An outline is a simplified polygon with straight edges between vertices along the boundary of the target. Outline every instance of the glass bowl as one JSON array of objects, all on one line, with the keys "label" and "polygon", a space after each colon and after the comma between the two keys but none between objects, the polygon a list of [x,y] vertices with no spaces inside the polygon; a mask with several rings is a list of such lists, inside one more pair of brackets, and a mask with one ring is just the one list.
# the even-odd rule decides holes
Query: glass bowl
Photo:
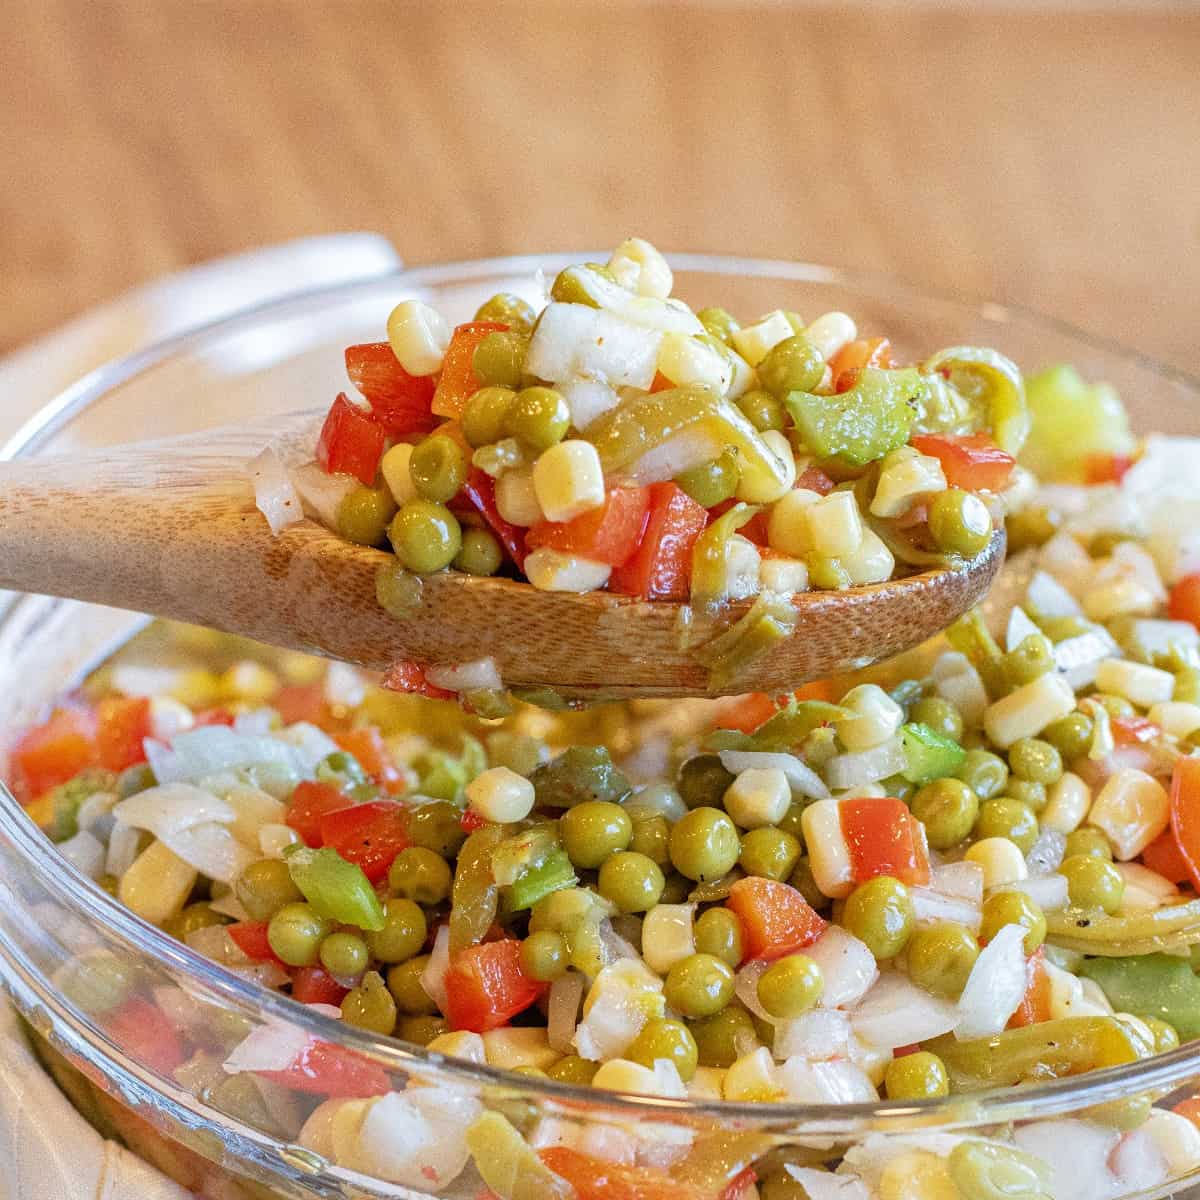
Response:
[{"label": "glass bowl", "polygon": [[[356,1030],[233,975],[143,922],[62,860],[9,794],[0,788],[0,979],[37,1037],[45,1060],[83,1113],[198,1194],[228,1200],[238,1197],[478,1196],[484,1186],[463,1145],[463,1126],[484,1107],[499,1112],[522,1130],[553,1130],[600,1155],[613,1145],[666,1172],[667,1183],[630,1193],[639,1200],[675,1200],[669,1188],[694,1183],[688,1197],[721,1192],[710,1172],[722,1153],[765,1164],[834,1162],[842,1153],[866,1165],[867,1191],[845,1191],[846,1200],[940,1197],[947,1193],[921,1181],[921,1155],[946,1156],[964,1136],[1037,1149],[1072,1144],[1079,1164],[1048,1185],[1053,1196],[1165,1196],[1200,1174],[1189,1156],[1173,1158],[1166,1178],[1145,1173],[1123,1185],[1096,1174],[1119,1137],[1112,1114],[1082,1121],[1079,1114],[1112,1101],[1125,1113],[1137,1097],[1167,1105],[1200,1081],[1200,1053],[1192,1045],[1138,1064],[1032,1086],[924,1102],[810,1106],[638,1099],[524,1077],[444,1057]],[[466,320],[486,297],[505,289],[537,300],[543,281],[579,255],[554,255],[435,266],[295,295],[180,336],[93,372],[34,417],[0,455],[49,454],[186,432],[262,414],[319,405],[345,387],[341,352],[348,343],[379,339],[389,308],[405,296],[427,299],[453,319]],[[996,346],[1029,370],[1063,360],[1119,388],[1138,428],[1200,433],[1200,382],[1056,322],[1006,307],[931,297],[889,281],[803,264],[700,256],[675,257],[676,292],[697,307],[715,301],[742,313],[783,306],[811,314],[843,308],[867,331],[887,332],[903,356],[963,342]],[[202,1071],[164,1072],[160,1039],[173,1037],[217,1063],[250,1031],[271,1029],[274,1039],[300,1039],[332,1061],[345,1099],[390,1092],[410,1131],[421,1124],[410,1113],[421,1084],[432,1147],[421,1170],[393,1161],[345,1161],[333,1133],[296,1141],[318,1098],[282,1088],[247,1094]],[[5,597],[0,625],[0,742],[29,723],[147,623],[140,615],[47,598]],[[961,1200],[1044,1195],[1040,1190],[1006,1191],[981,1176]],[[132,990],[143,1006],[141,1020],[113,1019],[113,999]]]}]

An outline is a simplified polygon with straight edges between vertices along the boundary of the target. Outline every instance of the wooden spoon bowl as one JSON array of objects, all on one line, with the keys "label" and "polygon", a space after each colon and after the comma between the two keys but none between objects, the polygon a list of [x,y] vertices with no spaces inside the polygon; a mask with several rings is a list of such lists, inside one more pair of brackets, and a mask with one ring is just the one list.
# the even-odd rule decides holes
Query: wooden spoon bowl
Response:
[{"label": "wooden spoon bowl", "polygon": [[940,631],[984,597],[1004,558],[1004,534],[998,530],[986,551],[962,570],[940,569],[881,584],[795,596],[796,633],[710,689],[709,671],[694,650],[747,610],[753,601],[733,603],[719,619],[693,620],[687,605],[645,602],[605,593],[544,593],[523,582],[446,572],[425,578],[411,614],[400,620],[379,608],[375,574],[390,558],[383,551],[355,546],[308,519],[274,536],[256,505],[246,464],[269,443],[294,462],[315,444],[315,417],[306,413],[268,427],[248,425],[72,456],[20,461],[0,466],[0,587],[73,598],[205,625],[290,649],[312,652],[380,671],[403,659],[430,666],[494,658],[507,687],[551,688],[566,700],[788,692],[807,681],[863,666],[906,650]]}]

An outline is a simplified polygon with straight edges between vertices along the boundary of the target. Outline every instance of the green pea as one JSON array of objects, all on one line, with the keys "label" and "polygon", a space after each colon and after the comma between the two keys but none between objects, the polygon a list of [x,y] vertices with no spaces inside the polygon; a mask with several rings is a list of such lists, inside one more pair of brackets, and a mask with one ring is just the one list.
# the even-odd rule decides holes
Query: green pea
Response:
[{"label": "green pea", "polygon": [[665,904],[680,904],[686,901],[693,888],[693,883],[682,875],[675,871],[665,872],[666,877],[663,891],[659,902]]},{"label": "green pea", "polygon": [[321,965],[333,976],[347,979],[359,976],[366,968],[369,962],[370,954],[365,940],[360,936],[346,932],[333,932],[322,941],[319,954]]},{"label": "green pea", "polygon": [[803,828],[803,813],[812,801],[800,800],[792,803],[782,819],[778,822],[776,827],[782,831],[791,834],[803,846],[804,841]]},{"label": "green pea", "polygon": [[630,851],[621,851],[609,857],[600,868],[597,887],[601,896],[610,901],[623,913],[645,912],[659,903],[665,886],[665,878],[662,870],[653,860],[642,854]]},{"label": "green pea", "polygon": [[496,574],[503,562],[503,551],[498,540],[490,531],[480,528],[469,528],[463,533],[461,547],[452,564],[458,571],[477,576],[490,576]]},{"label": "green pea", "polygon": [[757,986],[757,998],[770,1016],[777,1019],[789,1019],[797,1017],[814,1006],[822,994],[824,982],[822,971],[816,962],[804,954],[792,954],[773,963],[760,977]]},{"label": "green pea", "polygon": [[1086,853],[1076,853],[1064,859],[1059,871],[1067,878],[1069,899],[1072,905],[1088,909],[1100,908],[1110,915],[1115,914],[1120,908],[1125,888],[1124,878],[1116,866],[1105,858]]},{"label": "green pea", "polygon": [[1047,1200],[1052,1193],[1048,1170],[1039,1160],[1010,1147],[988,1142],[969,1140],[958,1143],[948,1154],[947,1164],[954,1184],[962,1200]]},{"label": "green pea", "polygon": [[910,718],[913,722],[924,724],[940,735],[954,741],[960,741],[963,735],[964,725],[961,713],[952,703],[940,697],[930,696],[917,700],[912,707]]},{"label": "green pea", "polygon": [[478,343],[473,355],[472,364],[476,377],[486,386],[501,386],[515,388],[521,381],[525,359],[528,348],[528,337],[521,331],[496,331],[488,334]]},{"label": "green pea", "polygon": [[822,356],[803,333],[797,333],[772,347],[756,369],[760,382],[772,395],[781,400],[793,391],[811,392],[820,382],[824,374],[826,364]]},{"label": "green pea", "polygon": [[942,552],[970,558],[981,552],[989,543],[992,531],[991,515],[979,497],[972,493],[958,488],[949,488],[934,497],[929,506],[928,526],[935,544]]},{"label": "green pea", "polygon": [[451,563],[461,548],[461,528],[455,516],[442,504],[419,498],[405,504],[392,521],[389,531],[389,537],[398,559],[407,569],[420,574],[429,574],[442,569]]},{"label": "green pea", "polygon": [[536,386],[523,389],[509,409],[505,419],[505,428],[508,435],[537,451],[543,451],[564,439],[570,425],[570,411],[561,393],[549,387]]},{"label": "green pea", "polygon": [[507,387],[490,386],[481,388],[468,399],[463,412],[461,425],[464,436],[471,447],[476,449],[499,442],[505,435],[507,413],[517,399],[515,391]]},{"label": "green pea", "polygon": [[1196,704],[1200,704],[1200,669],[1194,668],[1186,668],[1176,672],[1172,698],[1174,701]]},{"label": "green pea", "polygon": [[881,780],[880,784],[888,796],[903,800],[906,804],[910,804],[918,789],[915,784],[907,780],[901,775],[894,775]]},{"label": "green pea", "polygon": [[732,968],[716,956],[696,953],[678,962],[669,969],[664,986],[664,995],[669,1006],[687,1018],[709,1017],[725,1008],[733,997],[735,980]]},{"label": "green pea", "polygon": [[508,325],[512,330],[525,331],[531,330],[536,320],[537,314],[531,305],[520,297],[512,293],[502,292],[491,297],[477,310],[473,319],[477,322],[491,322]]},{"label": "green pea", "polygon": [[1015,689],[1030,683],[1053,670],[1055,666],[1052,643],[1042,633],[1034,633],[1025,637],[1018,646],[1004,655],[1001,661],[1001,670],[1007,683]]},{"label": "green pea", "polygon": [[682,1080],[686,1082],[693,1078],[698,1064],[699,1053],[696,1041],[689,1029],[681,1022],[662,1018],[654,1018],[646,1022],[627,1052],[627,1058],[652,1069],[658,1059],[666,1059],[675,1065]]},{"label": "green pea", "polygon": [[919,789],[911,801],[912,812],[924,826],[930,846],[937,850],[948,850],[968,837],[978,818],[981,803],[975,792],[960,779],[947,777],[932,781]]},{"label": "green pea", "polygon": [[912,899],[907,887],[900,881],[888,876],[878,876],[858,886],[846,899],[842,917],[842,922],[846,930],[863,941],[878,960],[889,959],[897,955],[907,942],[914,924]]},{"label": "green pea", "polygon": [[584,1086],[590,1086],[600,1064],[583,1058],[577,1055],[567,1055],[560,1059],[549,1068],[547,1073],[550,1078],[559,1082]]},{"label": "green pea", "polygon": [[627,811],[632,821],[633,831],[628,849],[648,857],[660,867],[666,867],[670,861],[669,851],[670,825],[666,818],[659,813],[639,806],[627,806]]},{"label": "green pea", "polygon": [[295,902],[286,904],[275,912],[270,919],[267,932],[269,945],[277,957],[289,966],[310,966],[315,964],[318,958],[320,944],[330,931],[330,923],[322,917],[307,903]]},{"label": "green pea", "polygon": [[346,790],[370,782],[361,765],[353,756],[344,751],[335,751],[328,755],[317,764],[316,773],[318,781],[329,784],[340,790]]},{"label": "green pea", "polygon": [[1009,515],[1006,522],[1006,529],[1009,553],[1015,553],[1022,549],[1039,547],[1049,541],[1062,525],[1062,518],[1060,514],[1043,506],[1032,506]]},{"label": "green pea", "polygon": [[410,959],[419,953],[424,945],[428,934],[427,922],[423,911],[414,901],[404,898],[392,898],[384,903],[385,924],[383,930],[367,933],[367,942],[374,957],[384,964],[396,964]]},{"label": "green pea", "polygon": [[467,836],[461,825],[461,810],[447,801],[438,801],[433,803],[422,805],[411,812],[409,823],[409,838],[413,845],[431,850],[447,859],[454,858]]},{"label": "green pea", "polygon": [[734,403],[759,433],[769,430],[783,430],[786,425],[786,413],[781,402],[771,392],[761,389],[751,389],[739,396]]},{"label": "green pea", "polygon": [[986,750],[975,748],[968,750],[965,759],[954,776],[968,785],[980,800],[987,800],[1002,793],[1007,783],[1009,775],[1008,767],[1002,758]]},{"label": "green pea", "polygon": [[537,805],[541,807],[568,808],[587,800],[619,801],[630,792],[631,787],[625,775],[615,767],[606,747],[574,745],[553,760],[539,767],[529,777],[535,788]]},{"label": "green pea", "polygon": [[336,526],[339,536],[356,544],[368,546],[378,546],[384,543],[390,523],[396,512],[397,507],[388,487],[373,488],[360,486],[348,493],[338,506],[336,517]]},{"label": "green pea", "polygon": [[680,768],[678,778],[678,792],[689,810],[704,807],[720,808],[724,793],[736,777],[724,767],[717,755],[706,754],[693,757],[684,762]]},{"label": "green pea", "polygon": [[824,895],[817,886],[811,867],[809,857],[805,855],[800,858],[788,882],[801,893],[808,904],[817,911],[821,911],[831,906],[831,898]]},{"label": "green pea", "polygon": [[387,972],[387,985],[401,1013],[413,1016],[431,1015],[437,1012],[437,1005],[420,984],[420,978],[429,964],[430,955],[420,955],[393,967]]},{"label": "green pea", "polygon": [[441,855],[424,847],[410,846],[400,852],[390,867],[388,879],[390,888],[402,897],[425,906],[437,905],[449,896],[452,883],[451,867]]},{"label": "green pea", "polygon": [[760,1044],[752,1018],[745,1009],[736,1004],[732,1004],[711,1016],[693,1021],[689,1028],[696,1042],[700,1066],[727,1068],[739,1057],[754,1050]]},{"label": "green pea", "polygon": [[544,982],[551,982],[561,977],[569,966],[570,955],[566,943],[560,934],[549,930],[543,930],[531,934],[522,942],[521,959],[525,972],[535,979]]},{"label": "green pea", "polygon": [[747,874],[783,881],[789,878],[801,855],[801,844],[795,836],[775,827],[766,826],[749,831],[743,836],[739,861]]},{"label": "green pea", "polygon": [[738,968],[744,956],[744,943],[741,922],[733,912],[724,907],[714,907],[703,912],[695,922],[693,931],[695,948],[699,952],[719,958],[733,968]]},{"label": "green pea", "polygon": [[424,499],[442,504],[450,500],[458,493],[466,479],[468,463],[459,442],[446,434],[434,433],[415,446],[410,459],[409,470],[415,488]]},{"label": "green pea", "polygon": [[717,458],[683,472],[675,480],[677,485],[702,507],[711,508],[731,498],[736,492],[740,479],[740,468],[736,449],[728,446]]},{"label": "green pea", "polygon": [[1112,848],[1105,834],[1098,829],[1090,827],[1083,827],[1067,834],[1064,854],[1066,859],[1081,856],[1091,856],[1110,862],[1113,858]]},{"label": "green pea", "polygon": [[1007,925],[1019,925],[1027,930],[1023,943],[1026,955],[1032,955],[1045,940],[1047,925],[1043,911],[1037,903],[1023,892],[1014,890],[992,893],[983,904],[980,941],[989,942]]},{"label": "green pea", "polygon": [[147,763],[141,763],[128,768],[120,773],[117,778],[116,790],[119,799],[123,800],[157,785],[157,781],[152,769]]},{"label": "green pea", "polygon": [[303,899],[302,893],[293,881],[287,866],[281,859],[262,859],[247,866],[235,883],[235,895],[252,920],[267,920],[279,909],[286,905]]},{"label": "green pea", "polygon": [[608,267],[598,264],[589,263],[567,267],[556,276],[551,288],[551,299],[558,302],[583,304],[594,308],[601,306],[599,297],[619,285],[616,278]]},{"label": "green pea", "polygon": [[101,1015],[121,1007],[133,994],[137,986],[140,969],[133,961],[121,958],[105,950],[94,950],[66,963],[66,969],[59,985],[67,997],[87,1013]]},{"label": "green pea", "polygon": [[402,1041],[419,1046],[426,1046],[436,1038],[449,1031],[449,1026],[443,1018],[431,1015],[412,1015],[403,1017],[398,1022],[393,1035]]},{"label": "green pea", "polygon": [[1019,800],[1005,796],[987,800],[981,805],[975,831],[976,841],[994,837],[1004,837],[1014,842],[1023,853],[1027,853],[1037,838],[1039,831],[1038,819],[1032,807]]},{"label": "green pea", "polygon": [[976,936],[965,926],[955,922],[942,922],[913,932],[907,948],[907,967],[909,976],[914,984],[940,997],[956,1001],[961,994],[980,951]]},{"label": "green pea", "polygon": [[1148,1016],[1143,1018],[1154,1037],[1154,1050],[1156,1054],[1163,1054],[1177,1048],[1181,1043],[1179,1035],[1173,1026],[1156,1017]]},{"label": "green pea", "polygon": [[1009,747],[1008,754],[1010,770],[1019,779],[1049,785],[1056,783],[1062,777],[1063,771],[1062,755],[1049,741],[1038,738],[1022,738]]},{"label": "green pea", "polygon": [[605,801],[588,801],[570,808],[563,816],[559,825],[559,834],[563,845],[575,866],[587,869],[598,868],[612,854],[627,849],[632,839],[633,824],[627,811],[616,803]]},{"label": "green pea", "polygon": [[690,810],[672,829],[670,843],[671,862],[681,874],[698,882],[706,882],[720,878],[729,872],[737,862],[740,852],[740,842],[736,826],[724,812],[707,807]]},{"label": "green pea", "polygon": [[1134,716],[1136,712],[1134,705],[1123,697],[1117,695],[1105,693],[1097,693],[1093,698],[1106,710],[1110,718],[1118,718]]},{"label": "green pea", "polygon": [[732,337],[741,327],[737,319],[724,308],[713,306],[699,310],[696,315],[708,334],[716,338],[726,345],[732,345]]},{"label": "green pea", "polygon": [[1040,813],[1046,806],[1048,799],[1046,784],[1015,778],[1010,778],[1004,796],[1000,799],[1010,799],[1025,805],[1035,813]]},{"label": "green pea", "polygon": [[892,1060],[886,1068],[884,1081],[888,1098],[897,1101],[941,1098],[949,1094],[949,1079],[945,1064],[937,1055],[927,1051],[918,1051]]},{"label": "green pea", "polygon": [[189,935],[203,928],[228,924],[229,919],[216,911],[207,903],[194,903],[187,906],[165,923],[164,930],[171,936],[181,941],[186,941]]},{"label": "green pea", "polygon": [[488,758],[490,766],[504,766],[527,778],[548,759],[548,751],[544,742],[529,735],[509,730],[497,730],[487,737]]},{"label": "green pea", "polygon": [[1059,754],[1060,760],[1071,761],[1087,753],[1090,748],[1094,732],[1094,724],[1091,717],[1082,712],[1076,711],[1052,723],[1041,733],[1041,739],[1054,748]]}]

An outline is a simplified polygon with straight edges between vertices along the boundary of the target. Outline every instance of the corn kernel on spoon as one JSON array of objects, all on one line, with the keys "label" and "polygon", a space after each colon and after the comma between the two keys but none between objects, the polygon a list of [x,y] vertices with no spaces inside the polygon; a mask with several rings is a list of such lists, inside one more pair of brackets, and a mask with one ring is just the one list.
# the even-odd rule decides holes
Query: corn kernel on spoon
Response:
[{"label": "corn kernel on spoon", "polygon": [[733,601],[718,617],[703,617],[684,604],[642,601],[599,591],[580,594],[539,591],[526,582],[448,572],[425,576],[410,608],[397,618],[377,601],[376,574],[394,559],[380,550],[349,544],[314,521],[304,520],[274,536],[256,505],[248,463],[270,443],[286,456],[315,443],[316,416],[303,415],[63,457],[0,464],[0,587],[104,604],[213,627],[275,645],[315,653],[382,671],[400,661],[446,666],[492,657],[507,688],[551,688],[566,700],[787,692],[810,680],[869,664],[912,647],[945,627],[984,597],[1004,558],[1004,534],[997,531],[984,553],[960,569],[942,568],[879,584],[794,595],[795,628],[790,636],[713,676],[712,641],[753,607],[753,600]]}]

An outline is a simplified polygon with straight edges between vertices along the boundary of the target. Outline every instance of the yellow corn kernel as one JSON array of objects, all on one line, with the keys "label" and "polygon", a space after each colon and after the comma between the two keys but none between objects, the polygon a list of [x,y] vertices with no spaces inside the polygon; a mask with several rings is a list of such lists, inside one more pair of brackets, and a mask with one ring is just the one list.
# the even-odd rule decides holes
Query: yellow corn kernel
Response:
[{"label": "yellow corn kernel", "polygon": [[912,1151],[901,1154],[889,1161],[880,1173],[877,1189],[879,1200],[958,1200],[960,1194],[945,1161],[929,1151]]},{"label": "yellow corn kernel", "polygon": [[821,499],[820,493],[802,488],[796,488],[783,495],[770,509],[768,520],[768,541],[771,548],[795,558],[802,558],[813,550],[808,522],[808,509]]},{"label": "yellow corn kernel", "polygon": [[853,319],[843,312],[833,311],[821,315],[804,328],[804,336],[825,359],[829,360],[857,336],[857,326]]},{"label": "yellow corn kernel", "polygon": [[505,521],[523,527],[529,527],[545,519],[534,485],[532,471],[528,469],[516,469],[503,472],[496,481],[495,496],[498,512]]},{"label": "yellow corn kernel", "polygon": [[427,1044],[428,1050],[482,1065],[488,1062],[484,1040],[480,1034],[466,1031],[454,1031],[439,1035]]},{"label": "yellow corn kernel", "polygon": [[930,496],[946,489],[947,483],[940,461],[934,457],[920,454],[912,447],[904,446],[889,454],[883,461],[875,495],[869,508],[873,515],[885,518],[899,517],[914,505]]},{"label": "yellow corn kernel", "polygon": [[494,1028],[481,1034],[488,1066],[511,1070],[525,1066],[544,1070],[550,1066],[560,1057],[559,1053],[549,1046],[546,1029],[535,1027]]},{"label": "yellow corn kernel", "polygon": [[1200,727],[1200,705],[1182,701],[1169,701],[1156,704],[1150,708],[1148,716],[1151,721],[1158,725],[1170,736],[1180,739],[1186,738]]},{"label": "yellow corn kernel", "polygon": [[123,904],[137,915],[154,924],[160,925],[180,912],[198,878],[198,872],[159,841],[154,840],[138,857],[121,878],[118,887],[118,897]]},{"label": "yellow corn kernel", "polygon": [[860,585],[883,582],[891,578],[895,568],[895,560],[893,554],[882,540],[872,529],[864,527],[862,539],[857,550],[841,557],[840,561],[847,572],[853,584]]},{"label": "yellow corn kernel", "polygon": [[986,733],[995,745],[1005,749],[1022,738],[1035,737],[1052,722],[1070,713],[1075,708],[1075,697],[1070,685],[1062,678],[1050,671],[991,704],[984,713],[983,722]]},{"label": "yellow corn kernel", "polygon": [[532,810],[535,798],[534,788],[529,780],[506,767],[500,766],[485,770],[466,786],[466,795],[470,809],[491,822],[498,824],[506,824],[524,820]]},{"label": "yellow corn kernel", "polygon": [[722,1068],[702,1067],[698,1067],[688,1085],[688,1098],[695,1100],[721,1100],[723,1096],[724,1082],[726,1074],[726,1070]]},{"label": "yellow corn kernel", "polygon": [[756,545],[738,533],[729,538],[726,549],[724,597],[730,599],[741,599],[757,594],[759,587],[759,575],[761,564],[761,555]]},{"label": "yellow corn kernel", "polygon": [[547,519],[553,522],[566,522],[585,512],[603,505],[605,497],[604,476],[598,452],[591,443],[578,439],[569,439],[544,450],[533,466],[533,483],[538,502]]},{"label": "yellow corn kernel", "polygon": [[760,485],[753,497],[741,495],[739,486],[739,498],[750,500],[755,503],[771,503],[790,493],[794,487],[797,475],[797,470],[794,453],[788,439],[782,432],[775,430],[768,430],[757,435],[783,465],[784,470],[774,494],[765,494]]},{"label": "yellow corn kernel", "polygon": [[278,677],[262,664],[249,660],[244,660],[234,664],[225,671],[221,677],[221,687],[223,695],[228,699],[252,702],[262,702],[268,700],[278,692],[280,684]]},{"label": "yellow corn kernel", "polygon": [[637,237],[627,239],[617,246],[609,260],[608,266],[620,283],[641,295],[661,299],[669,297],[673,288],[673,273],[664,256],[648,241]]},{"label": "yellow corn kernel", "polygon": [[1115,858],[1123,862],[1135,858],[1166,829],[1169,822],[1169,797],[1162,785],[1149,774],[1133,768],[1125,768],[1110,777],[1094,800],[1086,822],[1105,833],[1113,847]]},{"label": "yellow corn kernel", "polygon": [[759,581],[761,590],[783,595],[787,595],[808,590],[808,565],[802,560],[793,558],[771,557],[761,559],[759,571]]},{"label": "yellow corn kernel", "polygon": [[734,1101],[769,1102],[780,1099],[784,1094],[775,1077],[775,1067],[770,1051],[765,1047],[760,1047],[754,1051],[737,1059],[726,1071],[723,1087],[724,1099]]},{"label": "yellow corn kernel", "polygon": [[399,303],[392,311],[387,320],[388,340],[402,368],[410,375],[423,376],[432,374],[440,369],[451,335],[450,327],[443,316],[430,306],[419,301],[411,300]]},{"label": "yellow corn kernel", "polygon": [[863,536],[863,525],[855,495],[849,491],[837,491],[823,497],[810,506],[807,516],[813,549],[816,553],[827,557],[838,558],[853,554],[860,547]]},{"label": "yellow corn kernel", "polygon": [[1065,772],[1050,789],[1048,803],[1039,818],[1042,828],[1056,831],[1065,835],[1079,828],[1086,817],[1091,804],[1091,789],[1080,777],[1071,772]]},{"label": "yellow corn kernel", "polygon": [[778,824],[788,812],[792,799],[790,785],[784,772],[779,767],[751,767],[740,772],[723,794],[724,809],[737,825],[748,830]]},{"label": "yellow corn kernel", "polygon": [[606,584],[611,574],[611,566],[559,552],[548,547],[540,547],[527,555],[524,568],[527,579],[535,587],[543,591],[582,593],[598,590]]},{"label": "yellow corn kernel", "polygon": [[658,904],[647,913],[643,921],[641,942],[643,958],[649,967],[658,974],[665,976],[671,966],[695,953],[695,945],[693,925],[694,904]]},{"label": "yellow corn kernel", "polygon": [[677,386],[701,384],[710,387],[722,394],[726,393],[733,379],[734,369],[731,359],[695,337],[682,332],[670,332],[663,335],[658,354],[657,367],[659,372]]},{"label": "yellow corn kernel", "polygon": [[1141,707],[1146,707],[1171,700],[1176,680],[1172,673],[1144,664],[1118,658],[1109,658],[1100,662],[1096,669],[1096,685],[1100,691],[1118,695]]},{"label": "yellow corn kernel", "polygon": [[592,1087],[632,1094],[655,1095],[661,1091],[657,1077],[654,1071],[640,1064],[619,1057],[602,1064],[593,1078]]},{"label": "yellow corn kernel", "polygon": [[854,715],[838,720],[835,724],[836,734],[848,751],[856,752],[870,749],[887,741],[895,735],[904,721],[904,711],[882,688],[874,684],[863,684],[855,687],[842,698],[841,706],[850,710]]},{"label": "yellow corn kernel", "polygon": [[410,473],[410,462],[414,446],[408,443],[401,442],[390,448],[385,454],[381,462],[381,469],[384,480],[397,505],[401,506],[416,498],[418,494]]},{"label": "yellow corn kernel", "polygon": [[1082,980],[1050,962],[1044,964],[1049,987],[1049,1006],[1052,1019],[1083,1016],[1100,1016],[1108,1014],[1109,1009],[1098,1005],[1085,994]]},{"label": "yellow corn kernel", "polygon": [[835,899],[846,896],[853,890],[854,882],[848,847],[841,828],[838,800],[829,799],[808,805],[803,811],[801,819],[805,843],[808,848],[810,869],[814,882],[822,894]]},{"label": "yellow corn kernel", "polygon": [[1005,837],[991,837],[975,842],[966,852],[965,859],[982,867],[985,891],[1028,878],[1028,868],[1024,857],[1017,845]]},{"label": "yellow corn kernel", "polygon": [[756,367],[774,346],[794,335],[793,327],[785,314],[780,310],[774,310],[763,317],[757,322],[733,333],[734,346],[751,367]]}]

